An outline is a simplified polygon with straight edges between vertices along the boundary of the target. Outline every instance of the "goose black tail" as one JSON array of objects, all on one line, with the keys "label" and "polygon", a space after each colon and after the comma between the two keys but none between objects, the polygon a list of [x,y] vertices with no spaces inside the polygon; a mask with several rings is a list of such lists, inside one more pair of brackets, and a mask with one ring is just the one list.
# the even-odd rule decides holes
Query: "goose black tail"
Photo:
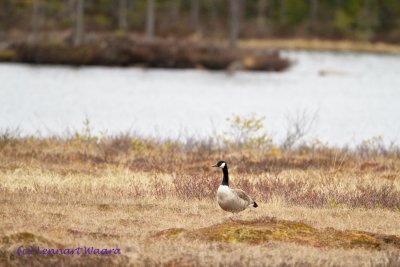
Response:
[{"label": "goose black tail", "polygon": [[253,204],[253,208],[254,206],[255,208],[259,206],[258,205],[255,201]]}]

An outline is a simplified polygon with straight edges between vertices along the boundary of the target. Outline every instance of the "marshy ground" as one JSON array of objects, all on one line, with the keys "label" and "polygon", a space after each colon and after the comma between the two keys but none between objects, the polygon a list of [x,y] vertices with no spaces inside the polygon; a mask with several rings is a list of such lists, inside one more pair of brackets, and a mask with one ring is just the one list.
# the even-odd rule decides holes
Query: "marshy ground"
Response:
[{"label": "marshy ground", "polygon": [[[97,140],[76,136],[68,139],[52,138],[15,138],[4,134],[0,140],[0,264],[7,266],[43,266],[62,265],[109,266],[113,264],[139,266],[205,266],[209,265],[242,266],[400,266],[400,159],[398,150],[386,151],[365,147],[355,151],[345,149],[305,147],[289,150],[275,148],[262,151],[243,148],[230,151],[206,142],[195,142],[183,144],[166,141],[160,142],[126,136]],[[210,166],[222,158],[229,162],[233,186],[242,188],[254,197],[259,205],[257,209],[247,210],[230,219],[229,214],[221,210],[215,200],[215,192],[222,175]],[[17,256],[16,252],[21,245],[25,247],[32,245],[42,248],[58,248],[95,247],[101,249],[120,248],[121,255],[45,255]]]}]

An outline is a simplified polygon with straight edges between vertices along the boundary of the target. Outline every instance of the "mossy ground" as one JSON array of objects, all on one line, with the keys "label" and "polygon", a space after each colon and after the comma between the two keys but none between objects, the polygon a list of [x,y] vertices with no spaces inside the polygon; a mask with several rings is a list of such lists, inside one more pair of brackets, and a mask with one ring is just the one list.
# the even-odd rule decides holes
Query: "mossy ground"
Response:
[{"label": "mossy ground", "polygon": [[252,244],[259,244],[271,241],[291,242],[303,245],[321,248],[327,247],[349,249],[360,248],[381,250],[390,247],[400,249],[400,237],[393,235],[380,235],[363,231],[347,230],[337,230],[331,227],[322,229],[318,229],[304,223],[285,220],[277,220],[276,218],[264,217],[259,219],[250,221],[244,220],[231,221],[202,228],[190,231],[180,228],[167,229],[159,232],[156,236],[163,236],[167,238],[173,238],[181,235],[191,238],[212,241],[232,243],[238,243],[242,242]]},{"label": "mossy ground", "polygon": [[[54,255],[39,255],[35,252],[38,247],[42,249],[44,248],[48,249],[52,248],[56,250],[61,249],[73,248],[73,245],[70,246],[56,242],[42,236],[28,232],[20,232],[0,238],[0,267],[4,262],[8,266],[107,266],[124,264],[128,261],[126,256],[122,255],[118,255],[118,257],[110,257],[105,256],[99,257],[95,255],[87,255],[80,257],[76,255],[64,255],[60,254]],[[16,252],[19,246],[29,249],[32,245],[34,251],[30,256],[18,255]]]}]

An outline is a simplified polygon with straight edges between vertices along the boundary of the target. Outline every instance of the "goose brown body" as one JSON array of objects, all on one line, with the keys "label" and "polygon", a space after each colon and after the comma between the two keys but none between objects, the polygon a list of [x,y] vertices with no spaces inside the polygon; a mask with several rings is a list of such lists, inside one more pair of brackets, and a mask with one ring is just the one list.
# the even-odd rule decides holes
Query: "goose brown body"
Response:
[{"label": "goose brown body", "polygon": [[248,195],[244,191],[240,189],[233,189],[229,187],[229,178],[228,169],[227,165],[225,161],[220,161],[212,167],[218,167],[222,169],[224,174],[222,182],[217,191],[217,201],[220,207],[224,210],[229,212],[236,213],[252,207],[258,207],[257,203]]}]

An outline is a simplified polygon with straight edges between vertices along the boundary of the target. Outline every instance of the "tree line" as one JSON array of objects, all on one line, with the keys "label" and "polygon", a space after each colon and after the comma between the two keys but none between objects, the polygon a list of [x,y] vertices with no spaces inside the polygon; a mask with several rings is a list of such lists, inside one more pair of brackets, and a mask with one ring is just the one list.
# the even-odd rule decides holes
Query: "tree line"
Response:
[{"label": "tree line", "polygon": [[293,37],[364,40],[373,41],[400,42],[400,0],[395,0],[0,0],[0,36],[12,31],[30,32],[28,35],[31,41],[35,42],[39,33],[73,30],[73,44],[80,44],[87,33],[109,31],[143,33],[149,39],[159,36],[165,37],[172,36],[180,37],[194,34],[207,38],[228,38],[233,47],[237,38],[278,38]]}]

